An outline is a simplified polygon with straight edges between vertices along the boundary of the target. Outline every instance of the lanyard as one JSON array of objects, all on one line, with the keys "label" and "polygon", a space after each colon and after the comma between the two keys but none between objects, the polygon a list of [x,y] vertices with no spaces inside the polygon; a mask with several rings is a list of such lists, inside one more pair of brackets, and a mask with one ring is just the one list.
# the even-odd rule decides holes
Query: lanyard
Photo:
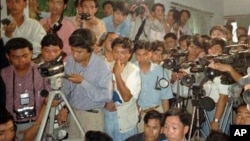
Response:
[{"label": "lanyard", "polygon": [[[16,100],[15,93],[15,73],[13,69],[13,112],[17,111],[15,109],[15,98]],[[34,80],[34,69],[32,66],[32,75],[33,89],[34,104],[34,109],[36,106],[36,97],[35,93]]]}]

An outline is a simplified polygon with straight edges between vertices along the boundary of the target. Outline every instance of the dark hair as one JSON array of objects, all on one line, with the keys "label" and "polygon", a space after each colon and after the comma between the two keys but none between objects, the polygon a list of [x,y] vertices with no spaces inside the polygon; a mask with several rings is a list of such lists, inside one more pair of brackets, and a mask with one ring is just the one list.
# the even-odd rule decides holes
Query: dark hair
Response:
[{"label": "dark hair", "polygon": [[129,52],[132,53],[133,51],[133,41],[127,37],[119,37],[115,39],[114,39],[111,45],[112,49],[113,49],[115,45],[119,45],[120,44],[122,48],[127,49],[129,49]]},{"label": "dark hair", "polygon": [[163,121],[162,125],[163,124],[164,126],[166,118],[170,116],[178,116],[181,122],[184,126],[190,126],[191,122],[192,115],[185,109],[183,108],[173,108],[169,109],[165,114],[164,112]]},{"label": "dark hair", "polygon": [[163,41],[156,40],[152,42],[151,43],[151,48],[153,52],[156,51],[160,51],[160,47],[162,49],[163,53],[165,52],[164,43]]},{"label": "dark hair", "polygon": [[180,11],[180,15],[181,17],[182,13],[187,13],[187,14],[190,19],[191,15],[190,12],[187,10],[182,10]]},{"label": "dark hair", "polygon": [[243,107],[247,107],[247,104],[244,102],[242,103],[236,107],[236,113],[238,113],[240,108]]},{"label": "dark hair", "polygon": [[188,36],[186,42],[188,47],[189,46],[193,43],[195,46],[196,46],[200,48],[203,48],[204,47],[204,43],[202,39],[199,35],[191,35],[193,36]]},{"label": "dark hair", "polygon": [[28,48],[31,52],[33,49],[33,47],[31,43],[26,39],[21,37],[16,37],[18,38],[13,38],[8,41],[5,46],[5,47],[7,54],[10,54],[10,50],[15,50],[19,49]]},{"label": "dark hair", "polygon": [[144,119],[144,124],[147,124],[150,118],[151,119],[156,119],[160,121],[161,126],[163,125],[161,124],[162,122],[161,123],[163,115],[159,112],[155,110],[153,110],[148,112],[147,111],[146,116],[145,114],[143,121]]},{"label": "dark hair", "polygon": [[210,39],[210,41],[208,43],[208,49],[216,45],[220,45],[222,49],[223,50],[227,44],[225,40],[219,37],[215,37],[217,38]]},{"label": "dark hair", "polygon": [[102,46],[105,41],[109,35],[113,34],[117,34],[114,32],[104,32],[101,36],[99,40],[99,41],[98,45],[101,46]]},{"label": "dark hair", "polygon": [[157,6],[163,7],[162,8],[164,13],[165,9],[165,6],[161,3],[155,3],[152,8],[153,9],[151,9],[154,13]]},{"label": "dark hair", "polygon": [[179,22],[180,18],[180,12],[178,10],[174,9],[170,9],[169,12],[173,12],[173,19],[176,21],[174,22]]},{"label": "dark hair", "polygon": [[238,27],[237,27],[236,31],[240,30],[238,29],[244,30],[247,34],[248,30],[244,27],[240,26]]},{"label": "dark hair", "polygon": [[84,1],[93,1],[95,3],[95,7],[98,8],[99,5],[98,4],[97,0],[81,0],[80,3],[82,5]]},{"label": "dark hair", "polygon": [[164,40],[167,38],[174,38],[172,39],[177,40],[177,38],[176,34],[170,32],[170,33],[165,34],[164,36]]},{"label": "dark hair", "polygon": [[230,141],[230,137],[226,134],[222,132],[218,131],[216,131],[212,130],[206,139],[206,141]]},{"label": "dark hair", "polygon": [[82,0],[75,0],[74,2],[74,6],[77,7],[80,5]]},{"label": "dark hair", "polygon": [[224,26],[220,25],[216,25],[211,28],[209,33],[211,37],[211,35],[214,30],[218,30],[221,31],[225,36],[227,34],[227,30]]},{"label": "dark hair", "polygon": [[181,37],[180,35],[179,42],[179,43],[188,39],[191,35],[182,35]]},{"label": "dark hair", "polygon": [[134,52],[135,52],[139,49],[144,49],[150,51],[151,51],[151,45],[149,41],[145,40],[139,40],[135,42],[134,45]]},{"label": "dark hair", "polygon": [[51,33],[46,35],[45,35],[42,40],[41,43],[41,48],[45,47],[43,46],[48,46],[52,45],[55,46],[59,46],[60,49],[64,48],[63,47],[63,43],[60,37],[56,34]]},{"label": "dark hair", "polygon": [[110,0],[109,1],[105,1],[102,5],[103,10],[106,5],[111,5],[113,9],[114,7],[114,2]]},{"label": "dark hair", "polygon": [[114,11],[118,11],[117,10],[121,11],[123,15],[128,15],[130,11],[129,10],[129,6],[126,2],[122,1],[116,1],[114,5]]},{"label": "dark hair", "polygon": [[71,36],[69,38],[69,42],[70,46],[84,48],[85,50],[86,48],[89,53],[92,52],[93,49],[92,48],[94,44],[95,44],[97,39],[94,33],[89,29],[85,28],[81,28],[76,30],[71,34]]},{"label": "dark hair", "polygon": [[85,140],[88,141],[113,141],[113,139],[107,134],[103,132],[99,131],[93,131],[89,130],[91,131],[87,131],[85,135]]}]

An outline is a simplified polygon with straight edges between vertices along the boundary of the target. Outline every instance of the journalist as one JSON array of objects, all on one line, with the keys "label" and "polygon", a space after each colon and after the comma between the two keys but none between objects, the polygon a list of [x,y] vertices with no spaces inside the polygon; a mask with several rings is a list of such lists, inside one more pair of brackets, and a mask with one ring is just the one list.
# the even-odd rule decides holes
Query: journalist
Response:
[{"label": "journalist", "polygon": [[[207,123],[207,121],[202,124],[202,128],[204,132],[207,135],[204,135],[206,138],[210,131],[211,130],[216,130],[216,131],[221,129],[223,121],[222,122],[224,110],[225,111],[227,110],[226,106],[228,101],[228,97],[230,85],[222,83],[221,76],[219,75],[220,76],[210,77],[210,78],[207,82],[203,84],[203,87],[205,91],[206,96],[207,96],[213,99],[216,104],[215,103],[215,108],[211,111],[209,111],[207,112],[209,120]],[[211,39],[208,46],[208,55],[212,55],[215,56],[222,54],[222,52],[226,44],[225,40],[221,38],[216,37],[212,39]],[[228,133],[229,127],[227,124],[226,126],[225,132]],[[208,123],[210,124],[211,128],[210,130]],[[229,124],[231,123],[229,122],[226,123]],[[230,109],[229,109],[228,110],[232,110]]]},{"label": "journalist", "polygon": [[[140,40],[135,43],[134,48],[135,55],[137,60],[134,64],[140,68],[140,75],[142,76],[141,81],[141,90],[137,102],[139,109],[141,121],[143,119],[146,113],[152,110],[156,110],[160,112],[166,112],[169,108],[170,107],[169,103],[169,99],[173,98],[173,95],[171,87],[169,82],[170,80],[167,73],[162,66],[156,64],[151,62],[151,58],[152,52],[150,42],[145,40]],[[143,122],[139,122],[137,126],[139,133],[144,131],[143,130]]]},{"label": "journalist", "polygon": [[[111,100],[112,88],[112,74],[105,60],[98,56],[93,53],[93,46],[95,42],[96,38],[93,32],[89,29],[85,28],[81,28],[74,31],[69,39],[72,55],[68,56],[65,67],[65,73],[69,75],[68,79],[63,79],[62,91],[69,97],[69,101],[82,127],[85,131],[92,130],[96,130],[103,131],[103,110],[105,103]],[[79,138],[84,136],[80,134],[79,130],[74,127],[76,127],[75,123],[74,118],[70,117],[69,138]]]},{"label": "journalist", "polygon": [[40,121],[43,115],[41,111],[43,110],[44,99],[40,95],[40,91],[44,89],[50,90],[47,83],[45,83],[45,78],[42,78],[38,70],[38,65],[31,62],[33,48],[31,43],[27,40],[23,38],[13,38],[6,43],[7,57],[12,64],[8,67],[5,68],[0,72],[6,87],[6,107],[9,112],[13,115],[15,123],[17,126],[17,130],[16,135],[19,140],[33,140],[38,130],[40,125]]}]

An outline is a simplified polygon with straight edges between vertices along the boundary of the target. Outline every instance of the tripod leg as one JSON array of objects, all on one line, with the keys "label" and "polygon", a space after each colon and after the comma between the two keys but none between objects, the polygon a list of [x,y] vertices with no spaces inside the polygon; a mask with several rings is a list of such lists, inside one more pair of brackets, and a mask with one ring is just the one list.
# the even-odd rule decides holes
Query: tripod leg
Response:
[{"label": "tripod leg", "polygon": [[[193,107],[192,116],[191,123],[188,137],[188,141],[190,141],[192,133],[194,122],[194,121],[196,110],[197,107],[195,106]],[[195,132],[194,133],[195,135]]]},{"label": "tripod leg", "polygon": [[[41,141],[42,137],[46,124],[49,114],[51,105],[52,105],[52,102],[56,94],[57,93],[52,93],[48,96],[49,98],[48,103],[47,103],[43,118],[39,129],[35,140],[37,141]],[[52,120],[51,118],[50,120]]]},{"label": "tripod leg", "polygon": [[[78,128],[83,136],[85,135],[85,134],[75,114],[73,110],[68,102],[68,101],[65,95],[60,91],[54,91],[50,92],[50,93],[48,97],[49,98],[46,107],[41,124],[39,129],[35,140],[37,141],[41,141],[42,137],[46,124],[49,114],[52,104],[53,101],[55,96],[58,94],[59,94],[64,101],[69,110],[69,112],[71,112],[73,118],[76,123]],[[51,115],[50,120],[51,124],[50,127],[52,131],[49,132],[52,133],[53,133],[54,121],[55,115],[52,116]],[[82,140],[84,139],[80,139],[78,140]],[[53,114],[53,113],[52,111],[51,114]],[[53,137],[49,138],[52,139],[52,138]],[[54,113],[55,114],[55,111]]]}]

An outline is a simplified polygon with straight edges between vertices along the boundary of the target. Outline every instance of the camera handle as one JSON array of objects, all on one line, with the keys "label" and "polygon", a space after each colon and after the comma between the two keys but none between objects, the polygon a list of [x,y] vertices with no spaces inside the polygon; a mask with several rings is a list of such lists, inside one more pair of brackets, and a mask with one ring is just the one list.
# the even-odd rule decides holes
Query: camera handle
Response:
[{"label": "camera handle", "polygon": [[[45,112],[37,135],[35,140],[37,141],[41,141],[44,130],[46,126],[46,124],[48,117],[50,117],[49,124],[49,131],[48,135],[53,135],[54,127],[55,112],[56,108],[54,107],[51,108],[52,103],[56,96],[58,95],[64,100],[65,104],[67,107],[72,116],[72,117],[76,123],[77,126],[83,136],[85,135],[85,133],[80,124],[79,121],[76,116],[65,95],[62,91],[58,90],[54,90],[49,93],[48,102],[46,106]],[[74,141],[81,141],[85,139],[83,138],[79,139],[74,139]],[[47,137],[50,138],[46,141],[52,141],[52,137]],[[67,138],[66,140],[63,141],[67,141]],[[50,116],[49,114],[50,111]]]}]

